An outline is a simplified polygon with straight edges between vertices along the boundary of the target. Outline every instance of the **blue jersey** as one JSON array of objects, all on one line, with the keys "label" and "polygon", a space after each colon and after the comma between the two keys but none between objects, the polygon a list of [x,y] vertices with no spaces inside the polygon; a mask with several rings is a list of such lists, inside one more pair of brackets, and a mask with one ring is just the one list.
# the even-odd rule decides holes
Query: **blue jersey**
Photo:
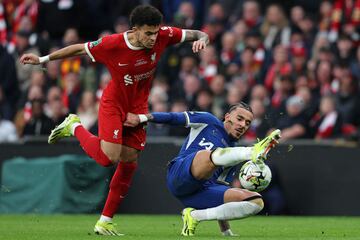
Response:
[{"label": "blue jersey", "polygon": [[[191,129],[189,134],[181,148],[181,149],[178,155],[174,160],[188,155],[195,152],[206,149],[207,150],[213,150],[219,147],[223,148],[226,147],[233,147],[236,140],[230,138],[224,127],[224,124],[217,118],[213,115],[209,113],[205,112],[184,112],[186,120],[186,127],[190,127]],[[228,184],[232,182],[235,171],[235,167],[220,167],[213,176],[210,180],[219,183]]]}]

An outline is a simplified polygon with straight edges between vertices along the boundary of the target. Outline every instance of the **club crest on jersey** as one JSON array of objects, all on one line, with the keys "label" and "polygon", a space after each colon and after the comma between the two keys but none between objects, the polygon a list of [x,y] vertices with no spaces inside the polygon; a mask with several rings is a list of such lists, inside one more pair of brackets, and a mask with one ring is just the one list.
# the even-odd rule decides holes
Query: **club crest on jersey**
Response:
[{"label": "club crest on jersey", "polygon": [[155,62],[156,58],[156,52],[152,54],[151,57],[151,63],[153,64]]},{"label": "club crest on jersey", "polygon": [[102,38],[99,39],[95,41],[91,42],[90,41],[89,48],[92,48],[98,45],[102,42]]},{"label": "club crest on jersey", "polygon": [[113,134],[114,132],[114,134],[113,138],[116,139],[118,138],[119,129],[115,129],[117,130],[114,130]]}]

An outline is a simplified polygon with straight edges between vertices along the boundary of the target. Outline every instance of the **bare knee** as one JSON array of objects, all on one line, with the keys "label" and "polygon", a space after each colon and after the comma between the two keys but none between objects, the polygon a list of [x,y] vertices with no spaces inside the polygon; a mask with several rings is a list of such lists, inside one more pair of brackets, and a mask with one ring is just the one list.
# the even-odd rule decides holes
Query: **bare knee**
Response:
[{"label": "bare knee", "polygon": [[121,156],[122,146],[121,144],[116,144],[108,142],[102,141],[101,142],[101,149],[104,153],[109,159],[112,163],[117,163],[121,160]]},{"label": "bare knee", "polygon": [[258,205],[262,208],[264,207],[264,203],[262,197],[259,193],[250,191],[245,189],[235,188],[231,188],[227,190],[224,195],[224,201],[227,202],[233,202],[248,201],[254,203]]}]

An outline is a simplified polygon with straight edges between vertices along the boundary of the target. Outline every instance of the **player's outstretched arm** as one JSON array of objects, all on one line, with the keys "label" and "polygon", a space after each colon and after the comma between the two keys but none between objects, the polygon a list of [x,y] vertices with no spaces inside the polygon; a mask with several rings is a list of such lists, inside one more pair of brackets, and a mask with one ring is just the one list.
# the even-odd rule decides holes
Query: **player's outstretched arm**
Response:
[{"label": "player's outstretched arm", "polygon": [[186,119],[185,114],[181,112],[153,112],[155,113],[141,114],[137,114],[129,113],[128,112],[126,121],[124,122],[124,126],[129,127],[135,127],[142,123],[149,122],[161,123],[173,125],[181,125],[185,126],[187,122]]},{"label": "player's outstretched arm", "polygon": [[206,47],[209,43],[209,38],[207,33],[197,30],[192,30],[186,29],[185,32],[185,41],[194,41],[193,44],[192,49],[194,53],[198,52]]},{"label": "player's outstretched arm", "polygon": [[25,64],[37,65],[43,63],[45,63],[51,60],[63,59],[64,58],[82,55],[86,54],[85,45],[83,44],[75,44],[58,50],[46,56],[40,57],[34,54],[30,53],[22,55],[20,59],[20,63]]}]

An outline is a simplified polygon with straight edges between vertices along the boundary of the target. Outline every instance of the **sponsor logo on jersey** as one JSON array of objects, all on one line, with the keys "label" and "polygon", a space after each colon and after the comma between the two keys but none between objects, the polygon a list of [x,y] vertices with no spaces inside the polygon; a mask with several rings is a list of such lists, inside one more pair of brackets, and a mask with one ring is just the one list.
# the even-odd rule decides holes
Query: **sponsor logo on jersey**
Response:
[{"label": "sponsor logo on jersey", "polygon": [[129,64],[126,64],[118,63],[118,66],[123,67],[123,66],[127,66]]},{"label": "sponsor logo on jersey", "polygon": [[90,49],[98,45],[102,42],[102,38],[99,39],[95,41],[91,42],[90,41],[89,47]]},{"label": "sponsor logo on jersey", "polygon": [[153,76],[156,70],[155,66],[154,68],[147,72],[139,74],[132,76],[128,74],[127,73],[124,77],[124,80],[125,86],[131,85],[135,82],[136,82],[148,79],[152,76]]},{"label": "sponsor logo on jersey", "polygon": [[114,132],[113,138],[116,139],[118,138],[119,129],[118,129],[114,130],[113,134]]},{"label": "sponsor logo on jersey", "polygon": [[133,83],[132,77],[128,74],[127,73],[124,77],[124,81],[126,86],[128,85],[132,85]]}]

